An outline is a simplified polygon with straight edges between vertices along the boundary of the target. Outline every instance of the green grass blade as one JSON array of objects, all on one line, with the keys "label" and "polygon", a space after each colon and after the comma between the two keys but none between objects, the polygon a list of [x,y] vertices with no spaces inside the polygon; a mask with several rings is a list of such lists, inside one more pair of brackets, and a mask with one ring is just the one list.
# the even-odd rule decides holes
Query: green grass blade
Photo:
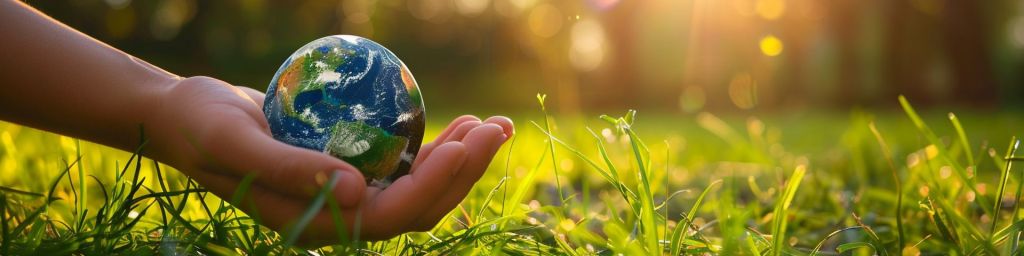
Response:
[{"label": "green grass blade", "polygon": [[[1007,161],[1004,169],[1001,173],[998,189],[995,198],[993,208],[992,222],[990,228],[990,235],[993,235],[996,230],[997,223],[999,222],[999,216],[1003,203],[1002,197],[1009,182],[1011,175],[1013,161]],[[1005,158],[1009,158],[1014,155],[1018,147],[1019,143],[1014,136],[1007,150]]]},{"label": "green grass blade", "polygon": [[781,255],[786,247],[786,238],[785,234],[787,226],[788,212],[790,205],[793,199],[806,171],[806,167],[802,166],[798,166],[788,181],[778,202],[776,202],[773,218],[772,235],[772,255],[776,256]]},{"label": "green grass blade", "polygon": [[641,205],[641,212],[640,221],[644,236],[642,236],[644,241],[647,252],[653,254],[657,254],[662,252],[660,240],[658,236],[655,215],[653,196],[649,179],[648,169],[643,158],[640,147],[640,139],[632,129],[628,125],[625,129],[630,138],[630,142],[633,154],[636,159],[642,187],[637,189],[641,192],[639,200]]},{"label": "green grass blade", "polygon": [[905,238],[902,215],[903,196],[903,183],[900,178],[889,147],[873,122],[869,123],[869,129],[874,135],[881,149],[881,151],[889,166],[893,177],[897,197],[897,201],[895,209],[895,214],[897,229],[898,241],[898,245],[901,251],[905,246]]},{"label": "green grass blade", "polygon": [[963,148],[968,162],[968,166],[976,167],[976,165],[971,146],[967,137],[965,131],[962,126],[960,121],[954,113],[950,112],[948,116],[956,131],[962,148]]},{"label": "green grass blade", "polygon": [[[509,202],[513,204],[515,212],[519,212],[519,208],[518,204],[523,202],[527,192],[536,185],[536,176],[541,165],[544,161],[547,156],[546,148],[545,150],[540,156],[535,166],[521,179],[512,196]],[[501,225],[504,227],[504,224]]]},{"label": "green grass blade", "polygon": [[327,200],[326,200],[330,215],[339,240],[337,244],[344,245],[350,242],[348,238],[348,234],[349,232],[346,227],[345,221],[342,214],[341,208],[334,196],[333,193],[325,193]]},{"label": "green grass blade", "polygon": [[839,254],[843,254],[847,252],[848,251],[860,248],[870,248],[875,251],[879,251],[878,250],[872,243],[864,242],[850,242],[852,243],[848,243],[840,245],[836,248],[836,250]]},{"label": "green grass blade", "polygon": [[[88,194],[87,186],[85,183],[85,173],[83,167],[81,163],[77,164],[78,182],[78,190],[76,200],[76,212],[80,214],[77,218],[84,219],[87,217],[83,213],[87,206]],[[74,140],[75,146],[75,153],[77,158],[81,159],[82,156],[81,151],[80,140],[76,139]]]},{"label": "green grass blade", "polygon": [[707,186],[694,202],[686,216],[684,216],[685,222],[679,222],[671,235],[670,251],[671,255],[681,255],[682,240],[688,239],[684,234],[686,229],[689,229],[696,214],[703,200],[713,187],[724,182],[721,180],[716,180]]},{"label": "green grass blade", "polygon": [[313,199],[310,204],[310,206],[288,230],[284,236],[284,247],[289,248],[293,246],[300,236],[302,232],[312,221],[324,206],[327,194],[331,193],[341,177],[340,172],[333,172],[327,183],[326,182],[320,191]]},{"label": "green grass blade", "polygon": [[[1024,171],[1022,171],[1021,176],[1018,180],[1017,189],[1014,198],[1014,208],[1011,217],[1011,224],[1006,228],[1008,229],[1018,220],[1020,209],[1020,205],[1022,194],[1024,191]],[[1010,141],[1013,146],[1011,151],[1007,153],[1005,158],[1009,159],[1013,158],[1020,143],[1020,141],[1015,137]],[[1019,239],[1014,239],[1008,245],[1008,253],[1016,250],[1019,246]],[[1007,173],[1010,172],[1012,160],[1006,160],[1006,165]],[[1020,232],[1020,228],[1012,228],[1019,237]]]},{"label": "green grass blade", "polygon": [[[585,154],[556,137],[550,137],[556,142],[574,154],[580,159],[596,170],[603,178],[617,188],[627,202],[634,201],[637,195],[622,183],[614,166],[611,161],[605,148],[599,137],[591,131],[590,131],[597,141],[598,152],[600,156],[602,156],[609,170],[607,171],[600,167],[596,162],[585,155]],[[535,122],[530,122],[536,127],[546,134],[549,134]],[[639,212],[636,208],[634,212]]]},{"label": "green grass blade", "polygon": [[[506,156],[506,160],[503,179],[508,179],[509,177],[508,173],[510,164],[511,162],[513,149],[515,148],[516,141],[519,136],[513,135],[510,142]],[[501,206],[500,212],[500,216],[503,217],[505,216],[505,209],[507,205],[507,197],[508,193],[509,185],[505,184],[503,187]]]},{"label": "green grass blade", "polygon": [[554,172],[557,192],[560,200],[564,203],[566,199],[563,193],[563,189],[561,184],[559,172],[558,167],[558,162],[555,156],[554,145],[554,136],[551,134],[553,133],[550,122],[551,118],[546,110],[545,101],[547,95],[543,94],[538,94],[537,98],[540,104],[543,115],[546,134],[548,135],[548,149],[550,154],[552,166],[553,167],[552,171]]},{"label": "green grass blade", "polygon": [[938,152],[954,169],[959,178],[964,181],[969,189],[977,195],[978,204],[983,206],[980,208],[987,214],[993,214],[992,209],[984,206],[988,205],[992,205],[984,195],[977,190],[977,185],[975,180],[967,174],[965,169],[954,158],[950,157],[946,148],[942,142],[920,117],[905,97],[901,95],[899,98],[899,102],[907,115],[930,144],[934,145]]}]

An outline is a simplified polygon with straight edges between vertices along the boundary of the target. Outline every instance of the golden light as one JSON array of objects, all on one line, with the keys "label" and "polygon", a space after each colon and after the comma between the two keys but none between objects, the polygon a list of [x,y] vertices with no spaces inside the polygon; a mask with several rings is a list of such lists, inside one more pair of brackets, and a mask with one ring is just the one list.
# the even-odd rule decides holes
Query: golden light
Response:
[{"label": "golden light", "polygon": [[368,0],[349,0],[342,2],[339,6],[340,12],[344,14],[347,22],[358,24],[369,22],[371,17],[375,10],[375,6]]},{"label": "golden light", "polygon": [[1009,31],[1008,32],[1010,38],[1013,45],[1020,48],[1024,48],[1024,16],[1017,16],[1011,20],[1009,25],[1007,27]]},{"label": "golden light", "polygon": [[457,11],[461,14],[467,16],[475,16],[483,12],[488,6],[491,0],[455,0],[454,3]]},{"label": "golden light", "polygon": [[182,26],[193,18],[196,13],[195,1],[166,1],[159,4],[157,9],[150,24],[150,31],[154,38],[161,40],[169,40],[176,37]]},{"label": "golden light", "polygon": [[514,17],[518,15],[522,10],[517,8],[508,0],[493,0],[494,8],[495,12],[505,17]]},{"label": "golden light", "polygon": [[734,75],[728,87],[729,96],[734,105],[741,109],[751,109],[757,104],[756,91],[756,84],[752,77],[749,73],[740,73],[735,75]]},{"label": "golden light", "polygon": [[760,40],[760,43],[759,43],[761,51],[764,55],[772,57],[777,56],[783,51],[784,46],[782,41],[778,38],[773,35],[768,35]]},{"label": "golden light", "polygon": [[748,0],[731,0],[730,3],[734,10],[741,16],[750,16],[754,15],[755,9],[752,2]]},{"label": "golden light", "polygon": [[509,2],[510,3],[518,9],[523,10],[533,6],[535,4],[536,4],[537,0],[508,0]]},{"label": "golden light", "polygon": [[554,36],[561,28],[563,20],[563,16],[560,10],[554,6],[548,3],[535,7],[531,12],[527,21],[530,29],[535,35],[545,38]]},{"label": "golden light", "polygon": [[604,59],[605,41],[605,33],[600,23],[592,19],[585,19],[576,23],[571,30],[571,38],[572,44],[569,53],[569,57],[570,61],[575,68],[580,71],[590,71],[595,69],[600,66]]},{"label": "golden light", "polygon": [[444,22],[448,17],[450,13],[449,2],[442,0],[413,0],[405,2],[411,15],[419,19],[439,23]]},{"label": "golden light", "polygon": [[589,2],[595,7],[596,7],[602,10],[606,10],[616,5],[621,1],[619,0],[591,0],[587,2]]},{"label": "golden light", "polygon": [[535,5],[537,0],[493,0],[494,8],[497,13],[507,17],[516,17],[526,10]]},{"label": "golden light", "polygon": [[756,6],[756,12],[763,18],[769,20],[773,20],[777,19],[785,13],[786,7],[784,0],[758,0]]}]

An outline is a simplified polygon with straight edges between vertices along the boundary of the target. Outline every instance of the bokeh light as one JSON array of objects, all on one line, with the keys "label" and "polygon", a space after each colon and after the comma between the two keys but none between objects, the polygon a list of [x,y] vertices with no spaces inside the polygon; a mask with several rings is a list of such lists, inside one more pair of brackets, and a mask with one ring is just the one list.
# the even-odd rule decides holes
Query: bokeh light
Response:
[{"label": "bokeh light", "polygon": [[347,22],[359,24],[369,22],[375,10],[375,6],[371,0],[346,0],[341,2],[339,6]]},{"label": "bokeh light", "polygon": [[441,23],[447,20],[451,12],[450,5],[450,1],[442,0],[411,0],[406,2],[406,5],[410,14],[416,18],[436,23]]},{"label": "bokeh light", "polygon": [[[952,99],[969,99],[959,103],[998,102],[1024,92],[1019,71],[1024,63],[1024,3],[1017,0],[995,0],[995,4],[939,0],[872,1],[750,0],[662,0],[640,1],[606,0],[555,1],[543,0],[318,0],[295,2],[256,0],[213,2],[190,0],[135,1],[131,0],[76,0],[67,7],[43,1],[32,3],[48,14],[103,41],[178,73],[215,75],[239,84],[262,86],[271,77],[263,71],[276,69],[282,55],[310,40],[330,34],[352,34],[371,38],[393,49],[413,68],[433,99],[459,100],[492,108],[515,109],[528,106],[522,93],[550,92],[562,111],[589,109],[600,111],[633,108],[669,109],[681,112],[750,109],[769,110],[786,106],[873,106],[904,94],[926,105]],[[752,83],[732,83],[741,72],[750,75]],[[967,97],[973,92],[992,92],[983,97]]]},{"label": "bokeh light", "polygon": [[755,82],[750,74],[745,72],[734,75],[728,86],[729,98],[735,106],[741,109],[752,109],[757,103]]},{"label": "bokeh light", "polygon": [[571,37],[572,45],[569,54],[569,58],[573,66],[580,71],[590,71],[595,69],[600,66],[604,59],[605,45],[605,34],[601,24],[592,19],[584,19],[575,23],[571,30]]},{"label": "bokeh light", "polygon": [[588,3],[595,8],[599,10],[607,10],[612,8],[618,4],[622,0],[587,0],[587,4]]},{"label": "bokeh light", "polygon": [[496,12],[506,17],[515,17],[519,16],[522,12],[528,8],[532,7],[536,2],[536,0],[494,0],[494,8]]},{"label": "bokeh light", "polygon": [[182,26],[193,18],[195,14],[195,1],[162,1],[157,10],[150,24],[150,30],[154,38],[161,40],[169,40],[174,38],[179,32]]},{"label": "bokeh light", "polygon": [[769,20],[773,20],[777,19],[782,16],[785,12],[786,8],[786,3],[782,0],[757,0],[756,9],[757,13],[763,18]]},{"label": "bokeh light", "polygon": [[551,37],[558,33],[561,28],[564,18],[563,14],[558,8],[551,4],[545,3],[534,8],[529,15],[528,22],[529,27],[534,34],[540,37],[545,38]]},{"label": "bokeh light", "polygon": [[1017,16],[1009,22],[1007,27],[1010,40],[1013,45],[1019,48],[1024,48],[1024,15],[1020,16]]},{"label": "bokeh light", "polygon": [[778,38],[773,35],[768,35],[761,39],[759,44],[761,52],[765,55],[772,57],[777,56],[782,53],[783,49],[783,42]]},{"label": "bokeh light", "polygon": [[458,12],[463,15],[470,16],[475,16],[480,14],[487,9],[490,3],[490,0],[454,0],[454,4]]}]

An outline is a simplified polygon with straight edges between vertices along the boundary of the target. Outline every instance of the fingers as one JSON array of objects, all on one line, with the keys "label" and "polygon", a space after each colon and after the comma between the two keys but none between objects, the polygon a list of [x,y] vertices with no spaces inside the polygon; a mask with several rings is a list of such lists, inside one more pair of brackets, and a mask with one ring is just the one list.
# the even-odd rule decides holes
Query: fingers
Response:
[{"label": "fingers", "polygon": [[[261,224],[281,233],[286,233],[295,223],[311,206],[308,201],[300,201],[255,184],[244,192],[243,199],[237,206],[254,218]],[[372,202],[386,200],[379,198],[382,192],[379,188],[370,187],[362,201],[364,204],[357,208],[341,208],[342,225],[345,229],[342,234],[352,239],[358,238],[363,241],[372,241],[388,239],[411,230],[407,223],[399,223],[391,220],[392,216],[381,215],[382,210],[395,210],[393,209],[372,210],[368,207]],[[303,230],[300,236],[300,243],[309,246],[319,246],[338,242],[339,231],[329,208],[324,207]],[[209,190],[222,198],[233,198],[241,179],[236,177],[210,173],[198,173],[191,176],[202,183]],[[400,212],[396,214],[418,216],[415,212]],[[361,227],[357,231],[354,227]]]},{"label": "fingers", "polygon": [[426,144],[421,147],[416,159],[415,158],[414,164],[423,160],[430,153],[434,146],[439,145],[461,124],[470,121],[480,121],[477,117],[470,115],[464,115],[454,119],[435,139],[434,141]]},{"label": "fingers", "polygon": [[[360,187],[362,191],[355,200],[357,206],[342,207],[346,227],[351,229],[356,221],[360,221],[359,238],[372,240],[386,239],[405,232],[430,229],[463,199],[483,173],[500,147],[514,131],[511,120],[500,118],[491,118],[463,133],[458,127],[464,124],[453,125],[436,140],[443,141],[458,137],[459,139],[436,146],[425,159],[419,161],[418,170],[397,180],[386,189],[368,188],[362,182],[362,176],[358,176],[358,185],[344,184],[349,177],[343,176],[339,188],[350,186]],[[254,216],[258,216],[263,223],[282,232],[309,208],[308,201],[300,200],[279,193],[280,187],[268,189],[276,183],[266,184],[258,177],[259,186],[253,186],[246,196],[248,204],[244,205]],[[333,242],[338,233],[328,211],[324,208],[305,230],[302,237],[307,242]],[[194,177],[223,198],[229,198],[237,185],[239,178],[205,172],[201,172]],[[304,170],[277,175],[273,180],[296,179],[286,183],[301,183],[304,178],[288,177]],[[341,205],[345,205],[348,198],[336,197]],[[327,156],[314,151],[304,150],[319,156]],[[298,165],[301,161],[297,161],[286,165]],[[285,161],[281,157],[271,159]],[[290,168],[275,168],[285,170]]]},{"label": "fingers", "polygon": [[[240,205],[236,205],[258,221],[262,225],[267,226],[283,234],[288,231],[299,217],[311,206],[308,201],[300,201],[280,194],[258,185],[253,185],[246,191]],[[321,245],[338,242],[338,231],[328,209],[325,207],[302,232],[299,243],[311,245]],[[198,173],[191,176],[202,183],[204,187],[224,199],[232,198],[239,185],[240,179],[235,177],[210,173]],[[344,230],[346,236],[351,237],[353,227],[358,213],[357,209],[342,209],[344,225],[348,230]]]},{"label": "fingers", "polygon": [[254,103],[262,110],[262,109],[264,105],[265,98],[265,94],[264,93],[248,87],[242,86],[234,86],[244,92],[249,98],[251,98]]},{"label": "fingers", "polygon": [[[455,179],[441,198],[414,223],[414,230],[427,230],[431,228],[463,199],[468,193],[487,168],[499,148],[509,138],[504,134],[512,134],[511,121],[504,117],[504,120],[493,120],[497,123],[487,123],[473,129],[461,141],[465,144],[468,155],[466,160]],[[503,125],[508,125],[509,129],[505,129]]]},{"label": "fingers", "polygon": [[451,140],[447,139],[451,137],[456,136],[460,139],[471,129],[481,124],[480,120],[474,116],[468,115],[464,115],[453,120],[445,130],[441,134],[436,137],[434,141],[421,147],[414,162],[410,169],[410,173],[414,173],[419,164],[430,155],[432,151],[436,146]]},{"label": "fingers", "polygon": [[443,138],[447,138],[457,127],[463,123],[471,121],[475,121],[479,122],[481,120],[475,116],[469,115],[464,115],[459,117],[458,117],[451,122],[442,133],[437,136],[435,142],[443,140]]},{"label": "fingers", "polygon": [[482,123],[487,123],[496,124],[502,127],[504,135],[509,138],[514,135],[514,125],[512,120],[507,117],[501,116],[491,116]]},{"label": "fingers", "polygon": [[476,128],[483,123],[479,121],[468,121],[461,124],[453,130],[451,134],[444,139],[443,142],[459,141],[463,139],[470,131]]},{"label": "fingers", "polygon": [[276,140],[259,129],[249,126],[243,126],[230,129],[221,128],[205,145],[209,158],[207,162],[215,164],[202,169],[229,173],[238,177],[253,173],[257,175],[256,182],[263,186],[292,197],[309,198],[324,185],[333,172],[341,171],[342,176],[334,191],[339,204],[346,207],[354,206],[362,198],[366,185],[362,175],[352,166],[341,160],[320,152],[292,146]]},{"label": "fingers", "polygon": [[403,176],[379,193],[367,207],[365,224],[377,231],[386,233],[410,231],[410,225],[419,218],[420,214],[433,207],[436,202],[446,191],[455,179],[457,174],[467,159],[468,154],[466,146],[459,142],[448,142],[437,147],[431,155],[419,166],[419,170],[412,174]]}]

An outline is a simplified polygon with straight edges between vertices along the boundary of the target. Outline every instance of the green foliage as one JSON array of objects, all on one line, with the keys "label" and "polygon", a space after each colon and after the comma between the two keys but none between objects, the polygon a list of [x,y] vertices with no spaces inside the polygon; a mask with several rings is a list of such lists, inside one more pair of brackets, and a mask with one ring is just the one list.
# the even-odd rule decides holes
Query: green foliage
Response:
[{"label": "green foliage", "polygon": [[[523,125],[465,201],[430,232],[405,234],[387,241],[361,241],[358,236],[346,237],[339,207],[324,187],[305,214],[297,217],[297,225],[279,234],[259,225],[259,212],[244,213],[233,206],[242,203],[254,177],[246,177],[233,198],[222,201],[182,174],[140,157],[144,144],[132,154],[1,123],[0,127],[0,254],[198,254],[221,255],[252,254],[349,254],[448,255],[452,254],[569,255],[655,255],[659,254],[798,255],[1019,254],[1024,222],[1019,213],[1024,172],[1010,164],[1023,159],[1015,154],[1019,142],[1008,132],[999,132],[988,119],[1007,119],[993,113],[981,117],[919,114],[901,97],[906,117],[855,113],[847,120],[830,116],[789,121],[776,117],[741,120],[704,113],[688,118],[654,116],[639,118],[633,109],[620,117],[606,116],[583,120],[548,115],[544,95],[538,95],[544,121]],[[295,248],[297,235],[315,212],[327,208],[343,238],[337,245],[320,248]],[[950,121],[948,126],[929,126],[927,121]],[[1004,153],[995,149],[1004,140],[1011,139]],[[646,144],[647,138],[663,138],[665,143]],[[969,137],[968,130],[982,132],[988,137]],[[437,133],[440,127],[430,127],[428,133]]]}]

